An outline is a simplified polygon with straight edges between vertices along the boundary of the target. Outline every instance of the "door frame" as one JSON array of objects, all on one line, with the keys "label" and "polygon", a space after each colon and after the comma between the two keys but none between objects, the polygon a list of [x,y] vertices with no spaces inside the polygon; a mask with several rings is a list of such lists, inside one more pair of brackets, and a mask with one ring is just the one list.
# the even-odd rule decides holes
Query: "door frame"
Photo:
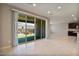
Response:
[{"label": "door frame", "polygon": [[[19,45],[18,42],[17,34],[18,26],[17,21],[18,23],[18,14],[21,13],[26,15],[29,16],[27,12],[23,12],[15,9],[11,9],[12,13],[12,46],[15,47],[13,46],[18,46]],[[45,22],[45,32],[46,30],[45,35],[45,39],[47,39],[48,29],[47,28],[48,24],[47,20],[49,20],[44,18],[43,19],[39,16],[34,15],[33,18],[34,16],[35,23],[36,25],[36,18],[38,17],[40,19],[45,20],[46,24]],[[33,39],[36,40],[36,37]],[[36,29],[35,27],[35,31],[36,33]],[[29,15],[32,16],[32,15],[33,14]],[[30,14],[30,13],[29,12],[29,14]]]},{"label": "door frame", "polygon": [[12,46],[14,47],[18,45],[18,41],[17,34],[17,28],[18,30],[17,26],[18,27],[17,21],[18,17],[18,12],[12,10],[11,13],[12,11]]}]

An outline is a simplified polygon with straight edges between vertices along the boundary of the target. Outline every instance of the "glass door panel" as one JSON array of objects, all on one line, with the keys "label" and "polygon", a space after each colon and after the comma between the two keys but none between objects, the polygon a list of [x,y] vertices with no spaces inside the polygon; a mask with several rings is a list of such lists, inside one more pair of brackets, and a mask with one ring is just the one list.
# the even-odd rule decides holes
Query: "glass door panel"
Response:
[{"label": "glass door panel", "polygon": [[36,19],[36,40],[39,39],[41,39],[41,20],[40,19]]},{"label": "glass door panel", "polygon": [[45,23],[46,25],[45,20],[43,20],[36,18],[36,24],[34,18],[34,17],[27,16],[23,14],[19,14],[18,17],[18,24],[17,22],[18,26],[18,33],[17,31],[18,39],[18,44],[21,44],[26,42],[27,40],[27,42],[32,41],[35,39],[37,40],[43,38],[45,38]]},{"label": "glass door panel", "polygon": [[35,36],[35,27],[34,18],[29,16],[27,16],[27,43],[29,41],[33,41]]},{"label": "glass door panel", "polygon": [[18,35],[18,44],[21,44],[26,42],[26,32],[25,34],[26,30],[26,25],[25,20],[26,22],[26,16],[21,14],[19,14],[18,19],[18,33],[17,31]]},{"label": "glass door panel", "polygon": [[45,38],[45,20],[42,20],[41,24],[42,22],[42,38]]}]

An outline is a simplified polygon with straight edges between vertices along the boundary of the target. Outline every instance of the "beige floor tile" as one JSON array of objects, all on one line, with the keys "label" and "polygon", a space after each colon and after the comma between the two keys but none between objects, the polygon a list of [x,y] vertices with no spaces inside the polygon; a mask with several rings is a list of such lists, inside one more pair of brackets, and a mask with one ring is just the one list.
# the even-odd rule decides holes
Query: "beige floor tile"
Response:
[{"label": "beige floor tile", "polygon": [[78,55],[78,51],[77,50],[78,48],[77,47],[76,38],[72,37],[61,37],[59,38],[55,37],[57,38],[45,39],[38,40],[25,44],[19,45],[19,46],[7,49],[1,52],[1,55],[25,55],[23,56],[28,55],[44,55],[57,56],[61,56],[66,55],[64,56],[68,55],[66,56]]}]

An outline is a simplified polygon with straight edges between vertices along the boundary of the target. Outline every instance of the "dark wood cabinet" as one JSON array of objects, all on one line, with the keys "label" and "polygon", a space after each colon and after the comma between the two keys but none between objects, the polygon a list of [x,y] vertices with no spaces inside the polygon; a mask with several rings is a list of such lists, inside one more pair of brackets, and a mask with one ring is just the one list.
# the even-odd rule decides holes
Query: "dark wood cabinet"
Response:
[{"label": "dark wood cabinet", "polygon": [[77,33],[73,31],[68,31],[68,36],[77,36]]},{"label": "dark wood cabinet", "polygon": [[69,29],[76,29],[77,23],[69,23],[69,27],[68,25]]},{"label": "dark wood cabinet", "polygon": [[75,22],[73,23],[69,23],[68,26],[69,31],[68,32],[68,36],[77,36],[76,27],[77,27],[77,23]]}]

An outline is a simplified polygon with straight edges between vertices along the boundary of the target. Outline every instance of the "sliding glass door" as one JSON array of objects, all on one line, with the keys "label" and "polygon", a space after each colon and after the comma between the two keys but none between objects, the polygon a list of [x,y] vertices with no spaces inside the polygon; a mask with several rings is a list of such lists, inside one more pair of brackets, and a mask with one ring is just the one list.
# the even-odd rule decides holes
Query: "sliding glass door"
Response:
[{"label": "sliding glass door", "polygon": [[45,31],[46,33],[45,29],[46,31],[45,26],[45,20],[37,19],[36,20],[36,40],[39,39],[45,38]]},{"label": "sliding glass door", "polygon": [[34,17],[28,16],[24,14],[18,14],[18,23],[17,21],[18,27],[17,35],[18,37],[18,44],[22,44],[28,42],[35,40],[36,40],[40,39],[45,38],[45,20],[42,20]]},{"label": "sliding glass door", "polygon": [[27,43],[29,41],[33,41],[35,36],[35,28],[34,17],[27,16]]},{"label": "sliding glass door", "polygon": [[41,29],[42,33],[42,38],[45,38],[45,27],[46,29],[45,24],[45,20],[41,20],[41,24],[42,26],[41,25],[42,29],[41,27],[42,31]]},{"label": "sliding glass door", "polygon": [[17,21],[18,27],[18,32],[17,30],[18,38],[18,44],[20,44],[25,43],[27,38],[26,37],[26,16],[22,14],[19,14],[18,17],[18,23]]},{"label": "sliding glass door", "polygon": [[41,19],[36,19],[36,40],[41,39],[41,33],[42,35],[41,30]]}]

